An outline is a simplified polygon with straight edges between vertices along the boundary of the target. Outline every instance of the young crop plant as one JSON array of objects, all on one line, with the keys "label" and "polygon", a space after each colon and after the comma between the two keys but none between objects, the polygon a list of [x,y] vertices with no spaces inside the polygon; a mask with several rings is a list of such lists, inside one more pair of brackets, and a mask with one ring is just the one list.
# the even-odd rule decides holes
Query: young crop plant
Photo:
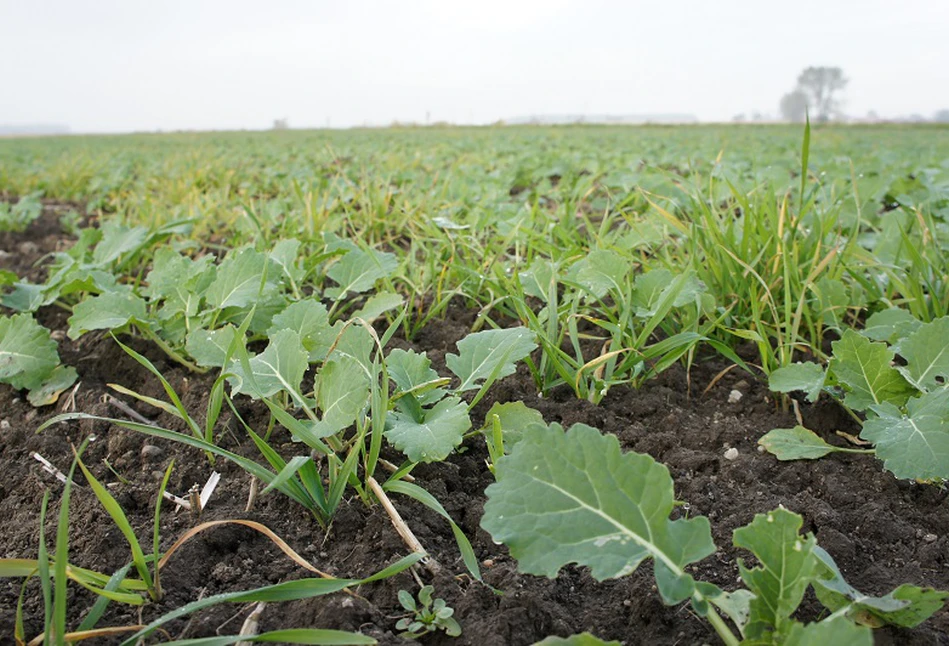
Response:
[{"label": "young crop plant", "polygon": [[39,218],[42,213],[41,191],[24,196],[14,205],[7,202],[0,202],[0,232],[12,232],[19,233],[25,231],[29,225]]},{"label": "young crop plant", "polygon": [[[538,362],[529,364],[541,393],[545,394],[555,387],[567,384],[578,397],[598,403],[613,385],[627,384],[637,387],[681,359],[690,360],[699,343],[708,343],[741,365],[741,361],[727,346],[709,337],[718,324],[714,306],[703,285],[691,271],[678,274],[662,267],[638,272],[638,262],[628,255],[602,248],[591,252],[563,269],[559,263],[539,258],[510,280],[512,294],[507,300],[506,308],[536,334],[543,350]],[[530,305],[535,302],[541,303],[539,310]]]},{"label": "young crop plant", "polygon": [[860,438],[873,445],[873,449],[842,448],[829,444],[813,432],[800,425],[791,429],[773,429],[758,442],[781,460],[815,459],[836,451],[874,453],[897,478],[937,481],[949,480],[949,319],[948,315],[923,324],[903,309],[888,309],[870,316],[863,332],[848,330],[832,345],[832,355],[826,369],[815,363],[793,364],[773,372],[768,383],[773,391],[784,392],[803,391],[812,403],[824,392],[840,403],[862,426]]},{"label": "young crop plant", "polygon": [[[802,517],[782,507],[756,516],[749,525],[734,530],[734,544],[754,555],[757,564],[738,563],[743,588],[729,592],[692,576],[687,567],[716,552],[707,517],[669,519],[675,505],[673,482],[667,468],[646,455],[622,452],[617,438],[580,423],[565,431],[558,425],[532,424],[508,454],[495,462],[496,483],[489,486],[481,525],[498,542],[507,545],[522,572],[554,578],[565,564],[586,566],[597,581],[631,575],[645,560],[652,560],[656,586],[664,604],[673,605],[688,601],[696,614],[707,619],[724,644],[873,644],[870,626],[891,625],[915,627],[942,607],[949,593],[905,584],[883,597],[868,597],[847,584],[830,555],[819,547],[813,534],[801,535]],[[793,617],[809,586],[831,614],[810,624]]]},{"label": "young crop plant", "polygon": [[[187,231],[191,221],[176,221],[154,231],[107,221],[98,229],[84,229],[71,250],[55,254],[47,282],[39,284],[15,281],[0,303],[18,312],[31,312],[54,303],[71,311],[67,335],[73,340],[93,330],[140,334],[158,346],[167,356],[196,373],[219,366],[209,342],[227,335],[227,325],[238,325],[253,310],[247,332],[251,341],[265,339],[283,325],[320,324],[307,318],[339,319],[344,312],[369,322],[402,306],[403,298],[389,289],[362,298],[380,282],[388,282],[399,264],[393,254],[360,247],[349,241],[327,236],[321,252],[304,256],[301,242],[294,238],[275,240],[267,252],[248,245],[230,250],[219,263],[212,254],[189,256],[169,246],[158,248],[146,273],[144,264],[148,251],[159,241]],[[314,312],[312,306],[297,304],[311,302],[321,308],[320,295],[333,301],[329,311]],[[326,276],[328,285],[308,285],[307,281],[317,276]],[[136,274],[134,280],[123,278],[126,273]]]},{"label": "young crop plant", "polygon": [[[84,228],[70,250],[52,254],[52,262],[49,267],[49,275],[45,283],[38,284],[20,281],[13,284],[11,291],[0,298],[0,304],[17,312],[34,312],[41,307],[55,304],[71,310],[74,302],[90,295],[110,295],[118,303],[123,295],[130,302],[135,288],[122,280],[122,276],[138,272],[149,248],[175,234],[182,234],[189,230],[190,220],[179,220],[153,230],[139,226],[128,226],[109,219],[99,228]],[[121,316],[123,311],[116,306],[117,312],[106,312],[111,317]],[[137,304],[125,304],[126,309],[137,308]],[[128,322],[130,315],[126,313],[124,322]]]},{"label": "young crop plant", "polygon": [[28,390],[27,400],[36,407],[55,403],[61,393],[73,385],[78,376],[74,368],[61,365],[56,342],[50,335],[50,331],[35,321],[31,315],[23,313],[8,317],[0,315],[0,383],[6,383],[16,389]]},{"label": "young crop plant", "polygon": [[[174,388],[148,359],[121,343],[121,347],[160,381],[170,401],[145,396],[115,384],[111,388],[157,408],[185,423],[185,433],[129,420],[99,418],[83,413],[61,414],[45,422],[38,431],[60,422],[81,419],[101,419],[120,427],[202,449],[211,461],[220,456],[238,465],[265,485],[260,496],[277,489],[309,510],[322,527],[329,525],[349,487],[368,505],[390,492],[410,496],[442,516],[449,522],[468,570],[479,579],[478,564],[467,538],[435,498],[418,486],[401,480],[420,462],[444,461],[462,442],[471,427],[470,412],[497,380],[513,373],[517,364],[537,347],[531,332],[523,328],[497,329],[473,333],[458,342],[458,354],[449,354],[445,359],[458,384],[437,375],[425,354],[394,349],[385,356],[383,347],[402,322],[398,317],[381,337],[360,318],[331,327],[325,307],[313,301],[300,301],[277,317],[282,328],[273,332],[265,349],[257,355],[248,351],[245,334],[255,314],[249,311],[239,329],[230,325],[210,334],[191,350],[202,364],[221,367],[212,389],[204,422],[189,414]],[[216,446],[214,430],[225,402],[269,466],[264,465]],[[253,430],[242,418],[233,400],[241,395],[264,402],[273,417],[265,433]],[[375,480],[383,439],[406,456],[405,462],[382,486]],[[286,429],[307,450],[287,461],[270,446],[269,437],[276,424]],[[303,378],[316,356],[313,392],[303,392]],[[395,513],[389,512],[397,529],[405,526]]]}]

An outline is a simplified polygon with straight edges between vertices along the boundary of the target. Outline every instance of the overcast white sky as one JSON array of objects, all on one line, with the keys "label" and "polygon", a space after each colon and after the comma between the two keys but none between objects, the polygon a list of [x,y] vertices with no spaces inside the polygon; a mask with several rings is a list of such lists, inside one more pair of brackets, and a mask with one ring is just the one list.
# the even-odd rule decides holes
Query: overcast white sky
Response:
[{"label": "overcast white sky", "polygon": [[458,122],[490,122],[499,118],[552,113],[691,113],[703,120],[728,120],[737,113],[776,113],[781,95],[792,88],[799,70],[809,65],[838,65],[850,79],[844,110],[862,116],[871,110],[888,117],[949,109],[949,0],[796,0],[785,2],[741,0],[666,1],[528,0],[278,1],[0,0],[0,124],[63,123],[76,132],[117,132],[134,130],[267,128],[278,117],[288,117],[292,126],[342,126],[431,119]]}]

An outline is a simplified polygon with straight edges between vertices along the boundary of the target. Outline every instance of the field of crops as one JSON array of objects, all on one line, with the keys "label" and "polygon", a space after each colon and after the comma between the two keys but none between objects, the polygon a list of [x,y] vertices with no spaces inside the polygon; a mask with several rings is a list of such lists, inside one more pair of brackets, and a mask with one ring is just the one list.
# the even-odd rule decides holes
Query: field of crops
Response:
[{"label": "field of crops", "polygon": [[693,644],[949,644],[949,241],[949,128],[933,126],[807,128],[778,126],[606,128],[593,126],[144,135],[0,140],[0,641],[217,644],[258,641],[317,644]]}]

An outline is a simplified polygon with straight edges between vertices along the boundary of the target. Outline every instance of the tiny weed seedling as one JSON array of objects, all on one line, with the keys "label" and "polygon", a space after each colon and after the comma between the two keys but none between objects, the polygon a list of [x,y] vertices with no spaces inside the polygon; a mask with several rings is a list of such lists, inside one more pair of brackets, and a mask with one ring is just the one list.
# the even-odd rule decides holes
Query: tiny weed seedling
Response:
[{"label": "tiny weed seedling", "polygon": [[417,596],[417,601],[407,590],[400,590],[398,594],[399,601],[403,608],[410,613],[397,622],[396,629],[402,631],[400,637],[416,639],[430,633],[440,631],[451,637],[458,637],[462,631],[461,626],[453,616],[454,610],[446,604],[445,600],[441,598],[433,598],[434,588],[430,585],[425,585],[420,590]]}]

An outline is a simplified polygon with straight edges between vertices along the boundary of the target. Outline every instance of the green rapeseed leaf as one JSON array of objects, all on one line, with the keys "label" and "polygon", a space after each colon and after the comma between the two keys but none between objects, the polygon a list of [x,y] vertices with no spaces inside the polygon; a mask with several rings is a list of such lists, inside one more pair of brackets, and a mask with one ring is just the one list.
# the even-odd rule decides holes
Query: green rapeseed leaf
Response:
[{"label": "green rapeseed leaf", "polygon": [[906,361],[906,365],[902,372],[915,386],[924,391],[933,390],[944,387],[949,383],[949,315],[920,326],[899,344],[899,353]]},{"label": "green rapeseed leaf", "polygon": [[37,389],[48,379],[59,364],[59,359],[56,342],[50,338],[49,330],[39,324],[28,314],[18,314],[11,317],[0,316],[0,382],[9,384],[16,389]]},{"label": "green rapeseed leaf", "polygon": [[243,392],[257,399],[271,396],[282,390],[288,393],[298,395],[301,382],[308,365],[308,356],[297,333],[291,330],[282,330],[272,335],[266,349],[261,353],[251,358],[249,362],[254,379],[247,379],[242,365],[236,364],[232,367],[238,387],[235,387],[235,392]]},{"label": "green rapeseed leaf", "polygon": [[370,387],[367,375],[358,363],[350,357],[340,356],[325,363],[319,374],[317,400],[323,417],[317,425],[316,431],[321,438],[331,435],[351,425],[366,406],[368,401]]},{"label": "green rapeseed leaf", "polygon": [[599,580],[631,575],[645,559],[653,559],[658,590],[668,605],[688,599],[695,591],[695,583],[684,567],[715,552],[707,518],[669,520],[675,503],[672,479],[667,468],[646,455],[622,452],[615,436],[603,435],[593,427],[577,424],[565,433],[557,428],[530,427],[510,454],[496,462],[497,483],[488,486],[482,526],[498,541],[507,545],[522,571],[554,578],[562,567],[572,562],[590,567],[593,577]]},{"label": "green rapeseed leaf", "polygon": [[836,451],[835,447],[827,443],[813,432],[799,425],[792,428],[785,428],[773,429],[759,439],[758,444],[762,446],[779,460],[786,461],[804,459],[816,459]]},{"label": "green rapeseed leaf", "polygon": [[884,467],[899,478],[914,479],[949,478],[949,390],[939,390],[910,400],[906,407],[906,414],[890,403],[875,405],[870,409],[879,416],[865,421],[859,437],[874,443],[877,456],[884,461]]},{"label": "green rapeseed leaf", "polygon": [[864,626],[859,626],[841,617],[834,617],[820,622],[808,624],[793,623],[784,641],[780,642],[772,640],[763,643],[781,643],[785,646],[810,646],[819,645],[848,646],[873,646],[874,641],[872,631]]},{"label": "green rapeseed leaf", "polygon": [[[386,358],[386,367],[390,378],[396,385],[399,392],[405,393],[439,380],[439,374],[431,367],[431,363],[425,352],[418,353],[413,350],[393,349]],[[442,398],[445,394],[444,389],[437,388],[415,394],[418,403],[424,406],[433,404]]]},{"label": "green rapeseed leaf", "polygon": [[604,641],[587,632],[577,634],[564,638],[554,636],[548,637],[537,643],[533,646],[620,646],[620,642],[616,641]]},{"label": "green rapeseed leaf", "polygon": [[774,370],[769,377],[769,387],[771,391],[786,393],[796,391],[803,391],[807,393],[807,400],[813,402],[817,401],[826,379],[824,370],[819,364],[811,362],[796,363]]},{"label": "green rapeseed leaf", "polygon": [[198,327],[187,334],[185,348],[186,350],[199,366],[208,367],[223,367],[228,349],[235,336],[236,328],[232,324],[210,331]]},{"label": "green rapeseed leaf", "polygon": [[328,298],[340,299],[349,293],[359,293],[367,291],[373,287],[377,280],[389,276],[398,267],[398,260],[394,254],[372,250],[355,249],[348,252],[328,269],[327,275],[339,285],[339,287],[326,289],[325,294]]},{"label": "green rapeseed leaf", "polygon": [[68,319],[69,327],[67,334],[72,340],[89,331],[96,330],[111,330],[123,327],[132,320],[145,321],[147,318],[145,301],[130,292],[111,292],[87,298],[74,307],[72,316]]},{"label": "green rapeseed leaf", "polygon": [[271,335],[283,329],[291,329],[300,335],[304,348],[309,352],[309,362],[321,361],[326,358],[326,353],[335,340],[339,332],[339,325],[335,326],[330,325],[328,313],[326,307],[316,299],[307,299],[292,303],[281,312],[274,316],[268,334]]},{"label": "green rapeseed leaf", "polygon": [[516,362],[524,358],[537,347],[533,332],[524,327],[490,330],[470,334],[457,343],[459,354],[446,354],[446,365],[462,381],[456,391],[461,392],[479,387],[481,381],[499,379],[514,373]]},{"label": "green rapeseed leaf", "polygon": [[[222,309],[230,307],[243,307],[253,304],[262,292],[262,282],[268,261],[267,256],[247,247],[246,249],[231,252],[220,264],[215,278],[208,288],[206,295],[207,302],[213,307]],[[267,291],[266,285],[263,291]]]},{"label": "green rapeseed leaf", "polygon": [[813,581],[815,592],[822,604],[832,612],[848,607],[847,616],[860,623],[875,628],[885,624],[899,626],[905,628],[914,628],[930,617],[943,606],[949,596],[948,592],[906,584],[901,585],[887,595],[880,597],[868,596],[858,591],[846,581],[830,554],[818,546],[814,551],[819,559],[823,575]]},{"label": "green rapeseed leaf", "polygon": [[867,320],[865,328],[861,331],[863,335],[875,341],[884,341],[892,345],[916,330],[922,323],[907,310],[895,307],[872,314]]},{"label": "green rapeseed leaf", "polygon": [[433,462],[445,459],[461,442],[465,433],[471,426],[466,403],[459,398],[451,397],[438,402],[432,409],[423,410],[423,420],[417,421],[404,413],[392,412],[387,418],[386,437],[413,462]]},{"label": "green rapeseed leaf", "polygon": [[790,618],[800,604],[813,576],[818,562],[814,552],[817,540],[810,534],[803,536],[799,534],[804,519],[782,507],[764,514],[757,514],[751,523],[734,531],[734,545],[752,551],[761,565],[750,569],[739,559],[739,570],[741,578],[755,596],[750,602],[749,621],[743,632],[747,640],[768,640],[763,643],[782,643],[791,633],[792,628],[796,623]]},{"label": "green rapeseed leaf", "polygon": [[856,410],[864,410],[872,405],[887,402],[901,407],[913,393],[914,389],[892,364],[894,353],[886,344],[872,341],[852,330],[847,329],[839,340],[832,343],[833,357],[830,363],[830,370],[847,391],[843,402],[849,407]]},{"label": "green rapeseed leaf", "polygon": [[38,407],[50,405],[56,403],[60,395],[74,384],[79,377],[74,367],[59,365],[52,372],[46,380],[38,387],[29,392],[27,398],[31,405]]},{"label": "green rapeseed leaf", "polygon": [[533,427],[547,428],[547,425],[540,412],[527,406],[522,401],[502,403],[495,403],[485,416],[485,428],[490,429],[493,423],[493,419],[496,414],[499,419],[503,436],[505,451],[509,452],[516,443],[520,441],[526,431]]}]

